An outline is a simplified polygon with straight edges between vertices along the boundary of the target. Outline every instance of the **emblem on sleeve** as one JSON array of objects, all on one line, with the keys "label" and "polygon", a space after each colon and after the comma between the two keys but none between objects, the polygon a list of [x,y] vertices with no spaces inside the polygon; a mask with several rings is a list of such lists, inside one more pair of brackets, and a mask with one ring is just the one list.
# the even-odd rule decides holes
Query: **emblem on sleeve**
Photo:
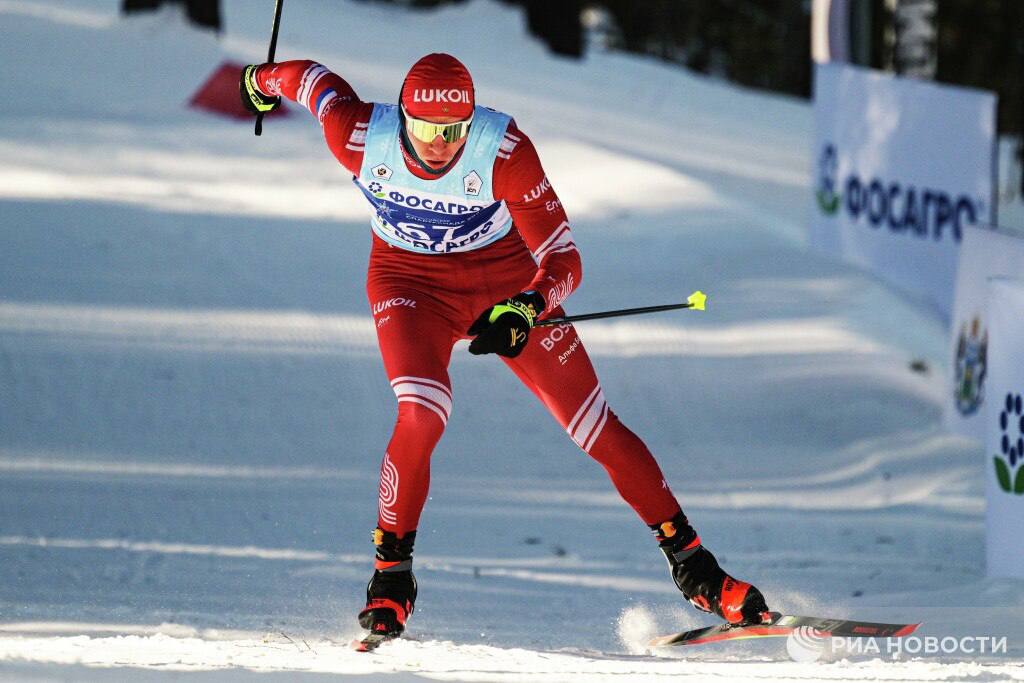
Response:
[{"label": "emblem on sleeve", "polygon": [[393,172],[391,168],[384,164],[380,164],[371,169],[373,176],[377,178],[381,178],[388,181],[392,176]]},{"label": "emblem on sleeve", "polygon": [[464,190],[466,195],[475,196],[479,196],[482,185],[482,179],[476,171],[474,170],[464,177]]}]

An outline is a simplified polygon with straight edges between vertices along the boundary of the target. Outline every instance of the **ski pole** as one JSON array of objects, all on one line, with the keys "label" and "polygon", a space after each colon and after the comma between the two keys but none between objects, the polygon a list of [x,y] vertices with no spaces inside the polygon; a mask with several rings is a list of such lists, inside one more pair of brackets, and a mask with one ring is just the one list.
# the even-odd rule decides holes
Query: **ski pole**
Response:
[{"label": "ski pole", "polygon": [[671,304],[637,308],[614,310],[547,319],[535,323],[533,327],[549,326],[588,320],[632,315],[691,308],[697,310],[705,310],[706,295],[698,290],[689,296],[686,303]]},{"label": "ski pole", "polygon": [[[269,46],[267,62],[273,62],[276,50],[276,46],[282,10],[283,0],[275,0],[275,13],[271,40]],[[262,130],[262,123],[264,114],[262,112],[257,115],[255,126],[255,136],[261,136]]]}]

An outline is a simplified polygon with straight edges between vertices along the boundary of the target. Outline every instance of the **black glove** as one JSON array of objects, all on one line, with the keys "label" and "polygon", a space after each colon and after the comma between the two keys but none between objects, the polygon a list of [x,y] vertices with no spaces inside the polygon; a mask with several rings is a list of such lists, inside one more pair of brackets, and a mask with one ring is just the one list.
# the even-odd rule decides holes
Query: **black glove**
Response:
[{"label": "black glove", "polygon": [[279,107],[281,103],[281,97],[271,97],[264,95],[257,89],[253,78],[258,65],[248,65],[242,70],[240,81],[240,96],[243,106],[254,115],[265,114],[270,112]]},{"label": "black glove", "polygon": [[493,353],[512,358],[518,356],[526,346],[529,331],[533,326],[536,319],[545,308],[544,298],[536,291],[527,291],[516,295],[485,310],[477,319],[468,330],[468,335],[476,335],[469,347],[470,353],[477,355]]}]

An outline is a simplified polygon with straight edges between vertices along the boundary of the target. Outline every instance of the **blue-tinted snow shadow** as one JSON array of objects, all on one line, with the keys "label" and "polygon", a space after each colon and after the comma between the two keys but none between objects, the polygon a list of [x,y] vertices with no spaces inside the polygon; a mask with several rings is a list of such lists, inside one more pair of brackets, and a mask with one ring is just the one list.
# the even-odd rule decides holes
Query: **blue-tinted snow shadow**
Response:
[{"label": "blue-tinted snow shadow", "polygon": [[1,201],[0,212],[5,216],[0,231],[0,297],[6,301],[181,309],[276,310],[369,314],[363,285],[370,241],[366,224],[168,212],[128,204],[80,201]]}]

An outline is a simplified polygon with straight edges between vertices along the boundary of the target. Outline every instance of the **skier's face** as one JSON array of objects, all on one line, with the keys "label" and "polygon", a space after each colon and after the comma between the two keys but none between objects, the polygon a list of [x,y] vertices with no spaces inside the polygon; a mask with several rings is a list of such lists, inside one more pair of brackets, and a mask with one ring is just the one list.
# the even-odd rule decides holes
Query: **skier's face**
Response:
[{"label": "skier's face", "polygon": [[[453,142],[446,142],[439,133],[431,142],[425,142],[412,135],[408,135],[407,137],[417,156],[431,168],[442,168],[454,158],[465,143],[467,135]],[[423,117],[422,120],[440,124],[452,123],[464,120],[458,117]]]}]

